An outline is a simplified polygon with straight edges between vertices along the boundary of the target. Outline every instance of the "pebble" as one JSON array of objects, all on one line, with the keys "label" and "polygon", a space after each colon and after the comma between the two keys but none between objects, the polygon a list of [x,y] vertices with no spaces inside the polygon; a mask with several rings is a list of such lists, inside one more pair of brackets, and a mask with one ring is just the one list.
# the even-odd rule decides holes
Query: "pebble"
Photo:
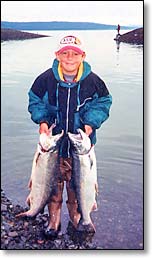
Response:
[{"label": "pebble", "polygon": [[1,210],[2,212],[7,211],[7,206],[3,204],[1,206]]},{"label": "pebble", "polygon": [[5,192],[1,189],[1,210],[2,214],[1,227],[1,250],[14,250],[19,249],[23,250],[28,249],[32,250],[35,249],[44,249],[48,250],[57,249],[55,250],[64,249],[62,250],[68,249],[72,250],[81,249],[99,249],[90,242],[86,241],[82,241],[82,243],[77,242],[73,238],[73,230],[70,236],[69,232],[63,233],[63,232],[59,234],[57,239],[53,240],[48,240],[40,237],[40,233],[43,232],[48,223],[48,214],[39,214],[35,220],[27,220],[16,218],[15,215],[20,212],[27,210],[19,205],[15,205],[6,197]]},{"label": "pebble", "polygon": [[10,237],[17,237],[18,235],[19,234],[15,231],[11,231],[13,232],[9,232],[8,235]]}]

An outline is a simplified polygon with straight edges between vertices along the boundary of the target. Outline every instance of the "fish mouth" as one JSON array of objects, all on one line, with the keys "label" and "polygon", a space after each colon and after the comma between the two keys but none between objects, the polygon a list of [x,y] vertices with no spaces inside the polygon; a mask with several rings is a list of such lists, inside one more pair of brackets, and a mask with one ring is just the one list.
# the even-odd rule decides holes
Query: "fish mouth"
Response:
[{"label": "fish mouth", "polygon": [[83,140],[83,137],[80,129],[77,129],[77,132],[79,133],[75,134],[68,132],[68,135],[70,139],[73,143],[81,141],[80,142]]},{"label": "fish mouth", "polygon": [[75,150],[78,154],[87,154],[91,147],[90,139],[89,138],[86,134],[82,129],[77,129],[77,133],[76,134],[70,133],[68,133],[69,138]]},{"label": "fish mouth", "polygon": [[83,140],[82,130],[78,129],[77,130],[80,140]]},{"label": "fish mouth", "polygon": [[38,145],[40,153],[50,152],[54,152],[56,149],[59,141],[63,135],[64,133],[63,129],[61,133],[56,135],[52,135],[52,134],[51,132],[49,136],[44,133],[40,135],[40,139]]}]

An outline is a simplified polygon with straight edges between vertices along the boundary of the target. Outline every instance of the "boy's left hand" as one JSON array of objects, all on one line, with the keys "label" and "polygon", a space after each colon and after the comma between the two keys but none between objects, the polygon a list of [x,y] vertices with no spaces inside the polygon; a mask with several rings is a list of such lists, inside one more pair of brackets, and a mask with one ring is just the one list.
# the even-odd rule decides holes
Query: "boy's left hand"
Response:
[{"label": "boy's left hand", "polygon": [[91,126],[87,125],[84,126],[85,130],[85,133],[89,136],[92,132],[93,131]]}]

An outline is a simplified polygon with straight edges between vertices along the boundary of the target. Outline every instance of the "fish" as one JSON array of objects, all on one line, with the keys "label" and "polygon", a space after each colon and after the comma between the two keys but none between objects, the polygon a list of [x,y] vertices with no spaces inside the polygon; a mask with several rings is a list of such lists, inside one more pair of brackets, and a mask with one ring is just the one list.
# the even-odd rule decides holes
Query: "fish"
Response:
[{"label": "fish", "polygon": [[72,167],[73,171],[72,174],[72,178],[78,204],[78,210],[80,213],[81,217],[76,229],[77,231],[95,233],[96,231],[95,227],[91,219],[90,215],[93,210],[97,210],[97,203],[96,199],[98,191],[97,176],[97,171],[96,158],[94,148],[94,146],[91,146],[91,142],[90,139],[85,132],[83,132],[79,127],[76,134],[68,132],[68,136],[72,146]]},{"label": "fish", "polygon": [[52,135],[52,131],[55,125],[54,124],[50,127],[49,132],[49,136],[45,133],[40,134],[39,140],[32,164],[32,169],[30,181],[30,186],[31,190],[29,195],[28,196],[26,202],[30,205],[29,210],[20,213],[15,216],[18,218],[23,217],[34,218],[42,211],[47,203],[52,192],[56,188],[57,180],[56,181],[57,172],[59,164],[58,160],[59,142],[64,133],[63,130],[60,134],[54,135]]}]

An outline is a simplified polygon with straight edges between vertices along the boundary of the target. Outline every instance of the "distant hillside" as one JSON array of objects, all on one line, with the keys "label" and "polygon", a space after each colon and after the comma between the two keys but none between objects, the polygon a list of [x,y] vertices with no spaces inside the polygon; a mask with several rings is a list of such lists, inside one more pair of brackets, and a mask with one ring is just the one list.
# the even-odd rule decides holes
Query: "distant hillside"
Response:
[{"label": "distant hillside", "polygon": [[1,29],[1,41],[16,40],[21,40],[30,39],[43,37],[47,37],[49,36],[36,34],[32,33],[24,32],[18,30],[10,29]]},{"label": "distant hillside", "polygon": [[[1,21],[1,28],[9,28],[19,30],[116,30],[117,26],[115,25],[109,25],[96,23],[86,22],[64,22],[60,21],[44,22],[13,22]],[[121,25],[121,29],[133,29],[136,27],[122,26]]]}]

